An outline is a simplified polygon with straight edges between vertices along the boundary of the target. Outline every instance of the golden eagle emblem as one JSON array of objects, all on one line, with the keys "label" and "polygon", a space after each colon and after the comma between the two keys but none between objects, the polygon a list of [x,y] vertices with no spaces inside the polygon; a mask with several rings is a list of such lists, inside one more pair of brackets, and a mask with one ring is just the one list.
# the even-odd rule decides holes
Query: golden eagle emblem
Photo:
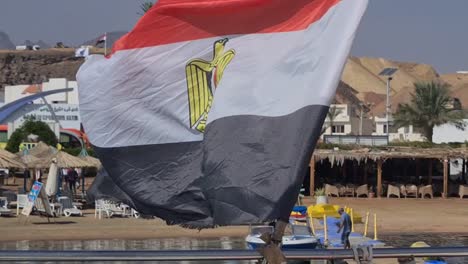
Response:
[{"label": "golden eagle emblem", "polygon": [[213,58],[210,62],[202,59],[193,59],[188,62],[186,66],[186,75],[188,91],[190,118],[190,127],[204,133],[208,114],[211,108],[214,93],[222,78],[224,71],[235,55],[235,51],[232,49],[225,52],[224,48],[229,39],[226,38],[215,41],[213,48]]}]

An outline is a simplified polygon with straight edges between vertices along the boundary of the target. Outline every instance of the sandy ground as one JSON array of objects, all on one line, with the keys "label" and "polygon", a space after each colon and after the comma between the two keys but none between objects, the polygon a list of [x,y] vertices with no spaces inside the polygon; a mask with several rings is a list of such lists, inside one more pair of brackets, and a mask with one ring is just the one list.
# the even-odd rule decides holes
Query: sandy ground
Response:
[{"label": "sandy ground", "polygon": [[[93,210],[85,210],[84,217],[64,217],[56,218],[55,222],[48,223],[47,218],[37,216],[23,217],[0,217],[0,241],[37,240],[67,240],[116,239],[140,239],[182,237],[199,238],[244,237],[248,232],[248,227],[240,226],[201,230],[202,231],[186,229],[176,226],[167,226],[163,221],[154,219],[112,218],[95,219]],[[450,199],[446,200],[440,199],[427,200],[415,199],[381,199],[331,198],[330,203],[350,207],[363,216],[368,211],[377,214],[378,234],[405,233],[459,233],[468,228],[468,199]],[[307,198],[303,201],[307,204],[314,204],[313,199]],[[355,226],[358,232],[363,230],[363,224],[359,224]]]}]

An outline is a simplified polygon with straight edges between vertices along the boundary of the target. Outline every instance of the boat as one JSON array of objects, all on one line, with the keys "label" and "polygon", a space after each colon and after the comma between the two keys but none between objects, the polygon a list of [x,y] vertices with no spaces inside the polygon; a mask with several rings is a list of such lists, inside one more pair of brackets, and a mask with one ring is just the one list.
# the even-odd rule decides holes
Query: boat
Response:
[{"label": "boat", "polygon": [[[443,258],[439,257],[425,257],[427,258],[423,258],[424,264],[447,264],[447,263]],[[414,248],[429,247],[431,246],[423,241],[419,241],[414,243],[409,247]]]},{"label": "boat", "polygon": [[297,221],[306,222],[307,220],[307,207],[305,206],[294,206],[294,207],[290,215],[290,221]]},{"label": "boat", "polygon": [[[318,240],[312,235],[309,227],[305,225],[296,225],[290,223],[288,226],[282,239],[281,248],[284,249],[315,249],[318,244]],[[262,246],[266,243],[260,238],[262,234],[267,233],[272,234],[274,230],[272,226],[264,225],[259,226],[251,226],[249,235],[245,239],[249,249],[255,250]]]},{"label": "boat", "polygon": [[[338,218],[340,218],[338,211],[341,206],[337,205],[323,204],[319,204],[315,205],[312,205],[307,208],[307,214],[312,218],[319,219],[323,219],[324,216]],[[351,216],[352,216],[353,223],[361,223],[362,221],[362,216],[357,212],[352,210],[352,208],[344,207],[345,211]],[[350,212],[353,211],[353,213]]]}]

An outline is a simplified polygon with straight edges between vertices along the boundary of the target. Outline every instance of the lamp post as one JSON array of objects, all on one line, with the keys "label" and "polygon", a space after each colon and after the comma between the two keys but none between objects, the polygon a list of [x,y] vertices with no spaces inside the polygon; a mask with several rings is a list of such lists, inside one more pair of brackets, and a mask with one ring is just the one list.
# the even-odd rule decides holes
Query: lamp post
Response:
[{"label": "lamp post", "polygon": [[386,124],[387,136],[389,136],[389,114],[391,110],[390,101],[390,83],[392,79],[392,77],[388,77],[387,79],[386,92]]},{"label": "lamp post", "polygon": [[389,121],[391,108],[390,103],[390,83],[392,79],[393,81],[393,77],[392,77],[398,69],[394,68],[385,68],[378,74],[381,76],[385,76],[387,77],[386,94],[386,130],[387,138],[389,135]]},{"label": "lamp post", "polygon": [[364,104],[362,103],[359,105],[361,106],[360,117],[360,122],[359,135],[362,136],[363,126],[363,112]]}]

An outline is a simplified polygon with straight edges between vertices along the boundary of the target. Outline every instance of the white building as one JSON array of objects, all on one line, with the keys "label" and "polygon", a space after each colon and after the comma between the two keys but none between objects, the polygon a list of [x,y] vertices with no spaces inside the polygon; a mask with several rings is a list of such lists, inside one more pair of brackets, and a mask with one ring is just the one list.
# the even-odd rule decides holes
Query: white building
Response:
[{"label": "white building", "polygon": [[[44,92],[54,90],[68,88],[73,88],[73,91],[69,92],[51,95],[47,96],[46,99],[49,103],[62,103],[67,104],[78,105],[78,86],[76,81],[68,81],[64,78],[53,78],[48,81],[41,84],[19,85],[5,87],[4,98],[3,102],[6,104],[42,91]],[[39,99],[34,101],[35,104],[42,104],[44,103],[42,99]]]},{"label": "white building", "polygon": [[[438,126],[434,128],[433,135],[433,142],[436,143],[449,143],[453,142],[464,143],[468,142],[468,127],[465,128],[465,130],[461,130],[455,127],[454,125],[450,124],[443,124],[445,125]],[[464,119],[464,121],[468,126],[468,119]]]},{"label": "white building", "polygon": [[[399,142],[420,141],[424,141],[424,136],[416,131],[412,125],[406,127],[402,127],[397,129],[393,126],[393,119],[390,115],[389,119],[390,133],[388,134],[390,142]],[[375,132],[372,133],[372,135],[377,136],[387,136],[387,117],[374,117],[375,128]]]},{"label": "white building", "polygon": [[79,112],[78,86],[76,81],[69,81],[64,78],[53,78],[48,81],[41,84],[6,86],[4,96],[4,103],[7,104],[17,100],[37,93],[62,89],[67,88],[73,88],[71,92],[59,93],[46,96],[45,99],[49,105],[42,99],[35,99],[32,104],[26,105],[13,113],[7,118],[6,122],[8,125],[8,139],[13,132],[23,124],[26,118],[30,118],[47,123],[59,138],[61,128],[80,129],[81,123]]},{"label": "white building", "polygon": [[[330,111],[327,115],[323,125],[322,138],[325,136],[349,136],[370,135],[372,128],[372,120],[366,117],[362,111],[362,116],[359,115],[359,109],[357,113],[350,105],[346,104],[332,104],[330,107]],[[330,113],[334,113],[333,120],[330,120]]]},{"label": "white building", "polygon": [[[435,127],[433,133],[433,143],[468,143],[468,127],[465,128],[465,130],[461,130],[451,124],[446,124],[439,126]],[[455,179],[461,176],[463,169],[462,167],[463,161],[459,159],[457,160],[450,160],[450,174],[452,179]],[[464,121],[468,126],[468,119],[464,119]]]},{"label": "white building", "polygon": [[352,130],[351,119],[350,113],[348,105],[344,104],[331,104],[330,109],[336,108],[335,109],[336,116],[331,121],[328,114],[325,120],[324,125],[326,129],[324,133],[326,135],[346,135],[351,134]]}]

